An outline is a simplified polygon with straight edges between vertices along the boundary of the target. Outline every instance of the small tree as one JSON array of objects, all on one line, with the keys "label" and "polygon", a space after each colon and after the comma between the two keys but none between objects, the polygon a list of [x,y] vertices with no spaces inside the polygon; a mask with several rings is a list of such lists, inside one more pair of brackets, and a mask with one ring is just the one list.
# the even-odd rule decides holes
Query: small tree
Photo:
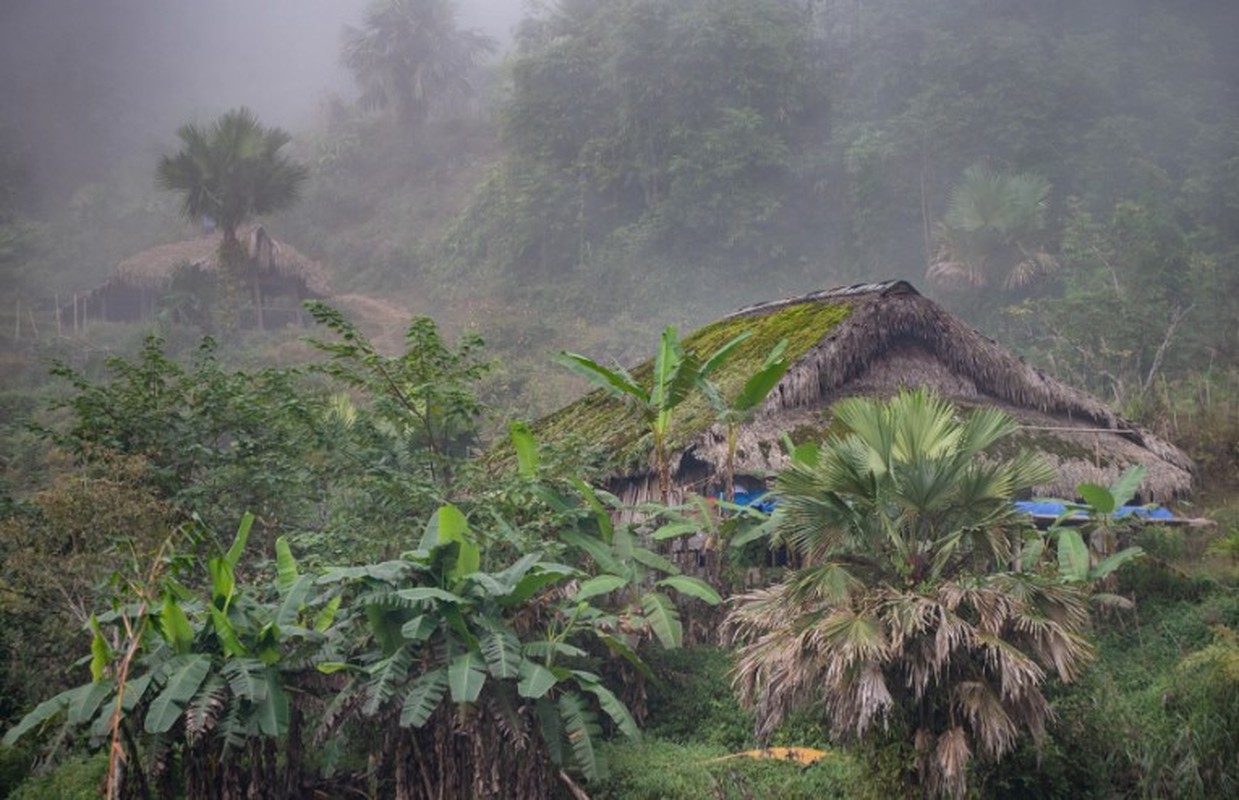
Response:
[{"label": "small tree", "polygon": [[[161,157],[157,169],[159,187],[182,194],[181,210],[186,219],[196,222],[209,217],[223,232],[218,259],[226,287],[237,303],[246,278],[245,271],[248,256],[237,237],[238,228],[253,217],[282,210],[296,202],[301,186],[309,175],[306,168],[280,155],[279,151],[292,140],[281,128],[262,126],[249,109],[243,107],[227,112],[206,128],[189,122],[176,131],[183,146],[175,155]],[[261,327],[260,299],[256,275],[250,275],[254,290],[256,319]]]},{"label": "small tree", "polygon": [[837,420],[850,432],[834,436],[813,463],[795,462],[777,480],[776,536],[801,553],[805,565],[771,588],[742,596],[725,623],[733,642],[740,645],[736,682],[743,700],[757,709],[759,733],[768,737],[791,709],[817,703],[839,738],[879,743],[902,740],[918,754],[911,779],[930,795],[963,796],[972,756],[998,758],[1011,751],[1023,731],[1039,737],[1053,714],[1041,689],[1052,673],[1068,682],[1076,677],[1093,652],[1082,633],[1088,620],[1085,592],[1039,574],[1012,572],[1015,547],[1026,524],[1011,504],[1016,495],[1050,478],[1049,467],[1027,455],[1004,459],[984,454],[1016,425],[998,410],[980,408],[961,420],[950,405],[924,391],[901,394],[887,403],[856,397],[835,405]]}]

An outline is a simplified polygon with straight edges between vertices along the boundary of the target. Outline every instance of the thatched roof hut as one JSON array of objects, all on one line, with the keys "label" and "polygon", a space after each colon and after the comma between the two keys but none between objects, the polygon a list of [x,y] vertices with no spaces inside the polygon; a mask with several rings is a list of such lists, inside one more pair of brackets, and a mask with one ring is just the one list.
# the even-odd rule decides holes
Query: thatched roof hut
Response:
[{"label": "thatched roof hut", "polygon": [[[218,274],[221,232],[216,232],[147,249],[118,263],[113,277],[103,285],[75,299],[74,305],[62,308],[62,314],[72,313],[74,321],[101,318],[116,321],[131,321],[145,318],[154,312],[162,295],[168,291],[178,270],[210,278]],[[260,324],[265,315],[268,324],[297,316],[301,299],[326,297],[330,290],[324,267],[287,244],[272,238],[260,224],[239,229],[238,236],[250,259],[249,271],[254,281],[252,301],[257,312],[251,321]],[[274,298],[292,299],[286,306],[265,307]]]},{"label": "thatched roof hut", "polygon": [[[1009,446],[1040,450],[1057,465],[1057,480],[1038,490],[1047,496],[1072,497],[1079,482],[1110,484],[1127,467],[1140,463],[1149,469],[1139,492],[1142,502],[1168,502],[1191,491],[1193,465],[1181,450],[1117,415],[1099,400],[1048,377],[968,326],[903,281],[831,289],[798,298],[746,307],[687,336],[684,346],[705,356],[745,329],[753,332],[716,378],[728,393],[734,393],[778,341],[787,337],[791,366],[758,414],[740,433],[736,463],[737,475],[765,476],[787,464],[781,440],[787,433],[795,443],[824,438],[832,425],[831,405],[841,398],[857,395],[889,396],[902,387],[928,386],[961,407],[995,406],[1012,415],[1022,427]],[[620,402],[596,391],[536,423],[535,432],[545,441],[578,440],[601,445],[618,457],[611,489],[627,502],[638,502],[657,496],[657,480],[650,458],[649,438],[640,420]],[[676,492],[717,490],[725,459],[725,434],[704,402],[695,397],[678,409],[672,433]],[[648,377],[652,367],[647,363],[633,371],[637,378]]]}]

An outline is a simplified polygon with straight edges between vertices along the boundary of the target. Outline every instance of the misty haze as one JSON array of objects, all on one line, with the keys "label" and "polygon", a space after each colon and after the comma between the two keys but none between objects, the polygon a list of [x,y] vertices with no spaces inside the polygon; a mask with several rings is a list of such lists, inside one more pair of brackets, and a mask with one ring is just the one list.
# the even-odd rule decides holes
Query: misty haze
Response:
[{"label": "misty haze", "polygon": [[1234,797],[1239,654],[1239,6],[1227,0],[8,0],[0,4],[0,758],[0,797],[261,798]]}]

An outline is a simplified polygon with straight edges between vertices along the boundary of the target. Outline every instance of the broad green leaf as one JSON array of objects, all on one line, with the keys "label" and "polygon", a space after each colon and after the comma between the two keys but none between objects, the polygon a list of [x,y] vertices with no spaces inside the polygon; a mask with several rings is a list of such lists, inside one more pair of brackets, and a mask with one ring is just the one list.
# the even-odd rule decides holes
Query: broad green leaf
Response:
[{"label": "broad green leaf", "polygon": [[615,575],[604,574],[589,579],[580,584],[577,592],[573,595],[573,599],[579,601],[600,595],[606,594],[626,586],[629,582],[626,578]]},{"label": "broad green leaf", "polygon": [[557,677],[552,671],[541,665],[528,660],[522,660],[519,670],[520,678],[517,689],[519,695],[524,698],[535,699],[543,697],[558,681]]},{"label": "broad green leaf", "polygon": [[539,722],[538,726],[552,763],[560,767],[564,766],[566,762],[565,743],[561,717],[557,706],[549,698],[539,697],[535,704],[535,709]]},{"label": "broad green leaf", "polygon": [[226,558],[210,558],[208,562],[208,570],[212,578],[212,604],[218,608],[227,609],[231,601],[235,587],[234,571],[228,562]]},{"label": "broad green leaf", "polygon": [[595,631],[598,637],[608,649],[626,660],[639,672],[649,680],[655,680],[655,676],[651,669],[640,657],[634,649],[621,639],[601,631]]},{"label": "broad green leaf", "polygon": [[[790,366],[790,362],[779,360],[764,366],[755,374],[748,379],[732,404],[737,411],[744,412],[750,412],[762,404],[770,393],[778,384]],[[787,340],[783,340],[780,344],[785,346]]]},{"label": "broad green leaf", "polygon": [[248,651],[240,641],[226,613],[211,605],[208,609],[216,636],[225,655],[233,657],[243,657],[248,655]]},{"label": "broad green leaf", "polygon": [[151,703],[144,721],[144,728],[147,733],[158,734],[165,733],[172,728],[181,714],[184,707],[195,694],[211,669],[211,659],[205,655],[187,656],[185,661],[171,673],[161,692]]},{"label": "broad green leaf", "polygon": [[268,689],[267,678],[267,671],[262,662],[256,659],[248,658],[234,658],[227,661],[221,669],[222,674],[228,680],[230,691],[238,698],[253,703],[258,702],[265,698]]},{"label": "broad green leaf", "polygon": [[282,536],[275,541],[277,572],[277,583],[280,594],[284,595],[288,592],[297,580],[299,576],[297,563],[292,553],[286,537]]},{"label": "broad green leaf", "polygon": [[1138,491],[1139,487],[1147,472],[1147,467],[1143,465],[1133,465],[1126,470],[1115,482],[1111,487],[1110,492],[1114,499],[1116,510],[1130,501]]},{"label": "broad green leaf", "polygon": [[659,571],[665,574],[677,574],[681,571],[678,565],[662,556],[646,548],[637,547],[633,549],[632,556],[633,560],[648,567]]},{"label": "broad green leaf", "polygon": [[595,521],[599,528],[600,539],[605,544],[610,545],[613,535],[613,526],[610,512],[603,504],[596,489],[578,477],[574,476],[569,479],[570,482],[593,512]]},{"label": "broad green leaf", "polygon": [[477,572],[480,567],[480,550],[469,529],[467,520],[462,512],[452,504],[445,504],[436,511],[439,544],[457,542],[460,548],[454,566],[448,575],[455,581],[471,573]]},{"label": "broad green leaf", "polygon": [[604,367],[586,356],[562,350],[553,360],[557,363],[584,378],[592,384],[614,396],[630,398],[642,405],[649,405],[649,394],[621,366],[613,370]]},{"label": "broad green leaf", "polygon": [[591,536],[571,531],[560,531],[559,538],[564,542],[588,554],[600,569],[612,573],[621,573],[623,569],[617,560],[612,556],[609,546],[600,540]]},{"label": "broad green leaf", "polygon": [[525,643],[522,648],[525,655],[551,660],[557,655],[574,658],[586,656],[586,652],[575,646],[563,641],[552,641],[544,640]]},{"label": "broad green leaf", "polygon": [[528,553],[495,575],[498,580],[508,587],[508,591],[512,590],[520,579],[524,577],[539,561],[542,556],[542,551]]},{"label": "broad green leaf", "polygon": [[652,592],[643,596],[641,603],[645,618],[664,648],[671,649],[679,647],[682,641],[682,627],[677,610],[669,598],[659,593]]},{"label": "broad green leaf", "polygon": [[267,688],[263,699],[255,704],[253,711],[258,723],[259,729],[263,735],[270,737],[278,737],[287,729],[289,717],[289,700],[279,680],[278,673],[272,670],[265,674]]},{"label": "broad green leaf", "polygon": [[773,516],[769,516],[759,522],[748,523],[740,532],[730,538],[729,547],[739,548],[770,535],[775,527]]},{"label": "broad green leaf", "polygon": [[374,677],[367,687],[367,699],[361,710],[365,716],[372,716],[389,700],[395,691],[405,680],[412,662],[411,648],[402,647],[371,666],[369,671]]},{"label": "broad green leaf", "polygon": [[406,560],[391,561],[350,567],[335,567],[326,570],[315,582],[320,585],[355,580],[361,578],[367,578],[388,583],[395,583],[405,576],[411,566]]},{"label": "broad green leaf", "polygon": [[233,543],[227,552],[225,558],[230,568],[234,572],[246,545],[255,516],[250,512],[246,512],[243,516]]},{"label": "broad green leaf", "polygon": [[124,697],[122,705],[123,710],[127,713],[131,712],[144,697],[147,690],[153,681],[154,674],[149,672],[139,677],[128,681],[124,688]]},{"label": "broad green leaf", "polygon": [[283,597],[276,616],[276,622],[282,626],[289,626],[296,622],[305,604],[306,599],[313,584],[312,575],[300,575],[295,578],[292,584],[281,592]]},{"label": "broad green leaf", "polygon": [[491,675],[498,679],[510,679],[518,677],[522,659],[521,642],[514,632],[505,628],[485,632],[479,639],[479,647]]},{"label": "broad green leaf", "polygon": [[429,719],[442,700],[448,686],[447,669],[440,667],[418,677],[412,684],[405,698],[400,717],[399,724],[403,727],[421,728]]},{"label": "broad green leaf", "polygon": [[110,678],[86,684],[86,691],[75,695],[68,707],[68,721],[70,725],[76,726],[85,724],[92,719],[99,710],[105,700],[114,695],[115,685],[114,681]]},{"label": "broad green leaf", "polygon": [[1105,515],[1111,514],[1117,509],[1116,500],[1107,488],[1095,484],[1084,483],[1077,485],[1077,492],[1091,508],[1094,513]]},{"label": "broad green leaf", "polygon": [[655,585],[670,587],[681,593],[701,600],[711,605],[716,605],[722,602],[721,596],[707,583],[697,578],[682,575],[668,577],[658,581]]},{"label": "broad green leaf", "polygon": [[521,578],[509,594],[501,600],[502,605],[509,607],[519,606],[532,597],[543,588],[579,574],[579,571],[561,564],[545,564],[539,564],[539,569]]},{"label": "broad green leaf", "polygon": [[536,477],[539,464],[539,457],[537,441],[528,425],[523,422],[517,421],[511,423],[509,427],[511,440],[517,455],[519,474],[527,479]]},{"label": "broad green leaf", "polygon": [[175,653],[182,654],[189,652],[194,638],[194,632],[187,617],[172,593],[167,593],[159,616],[159,627],[165,639],[172,647]]},{"label": "broad green leaf", "polygon": [[684,521],[673,522],[662,525],[650,535],[653,540],[659,541],[697,533],[701,531],[701,526],[700,522]]},{"label": "broad green leaf", "polygon": [[476,701],[486,681],[486,666],[480,652],[469,650],[455,657],[448,666],[448,682],[452,701],[459,703],[472,703]]},{"label": "broad green leaf", "polygon": [[21,719],[17,725],[7,731],[0,743],[7,747],[12,745],[25,734],[49,720],[64,712],[94,685],[93,683],[75,687],[38,704],[31,712]]},{"label": "broad green leaf", "polygon": [[1060,574],[1068,581],[1083,581],[1087,579],[1089,571],[1089,551],[1078,529],[1067,527],[1058,530],[1058,558]]},{"label": "broad green leaf", "polygon": [[407,639],[414,642],[423,642],[433,633],[437,625],[437,620],[427,614],[421,614],[404,623],[401,630],[402,635]]},{"label": "broad green leaf", "polygon": [[1035,538],[1029,538],[1023,542],[1020,557],[1021,568],[1025,571],[1033,571],[1040,562],[1045,548],[1045,542],[1039,535]]},{"label": "broad green leaf", "polygon": [[587,780],[594,782],[605,774],[605,766],[595,746],[601,731],[593,714],[584,700],[577,692],[567,692],[559,698],[558,705],[565,735],[572,748],[573,760]]},{"label": "broad green leaf", "polygon": [[586,691],[594,694],[603,710],[614,722],[619,730],[628,738],[633,741],[640,739],[640,731],[628,708],[608,689],[598,681],[580,680],[579,684]]},{"label": "broad green leaf", "polygon": [[111,649],[103,635],[96,617],[93,613],[89,619],[89,626],[92,632],[90,670],[93,682],[97,683],[102,679],[104,672],[112,657]]},{"label": "broad green leaf", "polygon": [[451,592],[435,587],[417,587],[412,589],[402,590],[395,593],[401,598],[416,602],[423,602],[435,600],[456,604],[466,603],[464,598]]},{"label": "broad green leaf", "polygon": [[1139,547],[1129,547],[1115,553],[1102,560],[1091,569],[1088,576],[1090,580],[1099,580],[1106,577],[1116,571],[1124,564],[1144,555],[1143,549]]},{"label": "broad green leaf", "polygon": [[730,356],[736,347],[752,336],[752,330],[741,333],[720,347],[701,364],[697,371],[697,378],[702,379],[707,378],[721,366]]},{"label": "broad green leaf", "polygon": [[313,626],[313,630],[319,633],[323,633],[330,627],[341,604],[342,596],[336,595],[329,600],[315,617]]}]

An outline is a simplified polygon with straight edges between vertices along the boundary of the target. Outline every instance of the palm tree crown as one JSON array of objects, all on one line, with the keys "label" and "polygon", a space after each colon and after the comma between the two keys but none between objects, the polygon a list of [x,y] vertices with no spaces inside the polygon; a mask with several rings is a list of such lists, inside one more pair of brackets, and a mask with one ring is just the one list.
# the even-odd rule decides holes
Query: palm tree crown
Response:
[{"label": "palm tree crown", "polygon": [[342,61],[355,75],[363,90],[362,105],[374,108],[393,108],[402,121],[415,123],[424,121],[434,103],[449,95],[466,93],[470,88],[468,72],[483,55],[494,52],[495,41],[480,32],[457,29],[452,0],[375,0],[367,10],[362,29],[345,27]]},{"label": "palm tree crown", "polygon": [[1084,594],[1078,589],[1009,568],[1023,524],[1010,500],[1047,478],[1048,467],[1027,454],[1004,460],[986,452],[1016,426],[1010,418],[994,409],[978,409],[961,420],[952,405],[923,391],[901,394],[886,404],[856,397],[835,406],[836,420],[850,432],[832,438],[813,463],[796,463],[777,478],[777,535],[803,557],[805,566],[770,588],[739,597],[725,624],[732,641],[741,645],[735,679],[743,699],[757,709],[760,734],[769,736],[791,709],[819,703],[838,738],[865,737],[879,732],[907,738],[919,755],[913,779],[931,795],[961,795],[966,789],[967,768],[974,752],[996,759],[1012,749],[1021,730],[1039,736],[1052,714],[1040,688],[1051,673],[1072,681],[1092,653],[1081,633],[1088,620]]},{"label": "palm tree crown", "polygon": [[937,247],[927,273],[929,278],[943,284],[983,286],[999,280],[1005,290],[1028,284],[1036,275],[1056,270],[1058,264],[1052,255],[1040,248],[1039,240],[1044,235],[1046,210],[1051,186],[1043,177],[1033,174],[1005,174],[976,165],[965,170],[961,181],[952,192],[947,213],[937,229]]},{"label": "palm tree crown", "polygon": [[309,177],[306,169],[282,156],[277,152],[292,139],[283,129],[261,125],[251,111],[244,107],[227,112],[207,127],[190,123],[180,127],[176,133],[183,146],[175,155],[162,157],[156,170],[160,188],[182,193],[181,211],[187,219],[196,220],[208,215],[220,228],[226,242],[235,242],[237,228],[251,217],[281,210],[296,201],[301,184]]}]

